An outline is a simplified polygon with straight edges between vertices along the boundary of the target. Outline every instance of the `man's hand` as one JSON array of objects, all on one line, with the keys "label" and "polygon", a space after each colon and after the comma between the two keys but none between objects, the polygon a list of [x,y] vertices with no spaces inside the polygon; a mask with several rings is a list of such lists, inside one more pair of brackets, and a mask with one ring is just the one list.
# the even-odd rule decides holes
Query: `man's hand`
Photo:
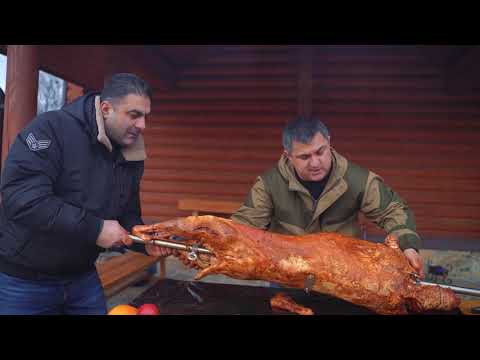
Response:
[{"label": "man's hand", "polygon": [[151,256],[167,257],[168,256],[172,254],[173,254],[173,249],[163,247],[155,245],[152,243],[148,243],[148,241],[145,245],[146,252]]},{"label": "man's hand", "polygon": [[419,253],[414,249],[412,248],[408,248],[403,251],[408,260],[410,264],[415,270],[421,279],[424,279],[425,277],[423,266],[423,260]]},{"label": "man's hand", "polygon": [[125,245],[130,246],[133,242],[128,236],[128,232],[115,220],[104,220],[103,227],[97,239],[97,245],[103,248],[109,249],[114,246],[118,246]]}]

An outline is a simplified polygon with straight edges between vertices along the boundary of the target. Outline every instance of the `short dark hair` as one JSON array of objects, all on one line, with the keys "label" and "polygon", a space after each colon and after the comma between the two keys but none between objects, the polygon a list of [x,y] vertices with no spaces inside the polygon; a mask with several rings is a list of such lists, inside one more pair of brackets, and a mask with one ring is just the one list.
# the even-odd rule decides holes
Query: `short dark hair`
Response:
[{"label": "short dark hair", "polygon": [[137,76],[133,74],[127,73],[119,73],[112,76],[106,83],[101,93],[100,98],[101,101],[106,101],[104,100],[115,102],[118,100],[131,94],[134,94],[142,96],[147,97],[152,101],[152,91],[150,87],[144,80]]},{"label": "short dark hair", "polygon": [[292,145],[293,141],[300,142],[306,144],[310,143],[315,135],[319,132],[328,140],[329,135],[329,131],[322,121],[316,118],[298,117],[286,125],[283,131],[282,137],[284,149],[290,154],[292,150]]}]

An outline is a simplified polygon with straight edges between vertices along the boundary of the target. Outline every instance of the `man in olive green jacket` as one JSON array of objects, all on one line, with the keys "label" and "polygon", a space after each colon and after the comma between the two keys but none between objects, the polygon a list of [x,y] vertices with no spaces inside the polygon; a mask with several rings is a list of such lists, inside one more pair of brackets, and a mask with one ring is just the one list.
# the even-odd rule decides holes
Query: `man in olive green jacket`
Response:
[{"label": "man in olive green jacket", "polygon": [[423,261],[418,252],[422,242],[416,231],[416,226],[413,214],[402,199],[390,188],[384,182],[380,176],[351,162],[331,148],[329,131],[320,120],[300,118],[288,123],[283,132],[284,153],[276,166],[258,177],[245,202],[232,216],[232,220],[258,228],[278,233],[298,235],[319,232],[337,232],[356,237],[361,237],[358,216],[360,212],[389,234],[396,236],[399,240],[400,246],[410,263],[416,270],[421,278],[424,278]]}]

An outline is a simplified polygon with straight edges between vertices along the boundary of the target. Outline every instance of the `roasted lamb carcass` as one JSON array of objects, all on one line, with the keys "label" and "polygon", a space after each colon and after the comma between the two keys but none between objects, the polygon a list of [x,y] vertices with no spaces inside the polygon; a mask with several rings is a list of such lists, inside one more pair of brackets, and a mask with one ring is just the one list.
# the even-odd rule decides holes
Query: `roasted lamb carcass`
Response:
[{"label": "roasted lamb carcass", "polygon": [[188,245],[195,243],[211,251],[212,255],[202,255],[193,263],[188,260],[184,252],[174,253],[185,263],[200,270],[195,277],[198,280],[210,274],[223,274],[233,278],[270,281],[294,288],[304,288],[308,278],[312,285],[310,289],[320,293],[330,295],[367,308],[379,314],[403,314],[433,310],[449,311],[458,307],[460,300],[452,290],[439,287],[417,284],[411,276],[414,271],[398,245],[396,238],[388,236],[384,244],[374,243],[335,233],[319,233],[300,236],[291,236],[272,233],[213,216],[193,216],[166,221],[151,225],[134,226],[133,234],[148,242],[157,239],[165,240],[174,235],[185,238]]}]

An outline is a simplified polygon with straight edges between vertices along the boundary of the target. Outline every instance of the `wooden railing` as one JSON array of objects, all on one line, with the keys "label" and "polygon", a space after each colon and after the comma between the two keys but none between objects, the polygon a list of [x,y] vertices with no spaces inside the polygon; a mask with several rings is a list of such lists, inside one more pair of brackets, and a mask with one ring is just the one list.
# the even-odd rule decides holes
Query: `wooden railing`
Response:
[{"label": "wooden railing", "polygon": [[[112,296],[134,283],[144,279],[149,275],[146,271],[149,267],[161,260],[165,260],[161,258],[149,256],[133,251],[128,251],[124,254],[115,256],[101,262],[97,263],[96,267],[104,290],[105,296],[108,297]],[[165,275],[161,273],[161,277]]]},{"label": "wooden railing", "polygon": [[[214,214],[218,214],[231,215],[241,206],[241,202],[227,201],[210,200],[190,198],[178,200],[178,209],[184,211],[191,211],[193,215],[206,214],[210,213]],[[363,215],[360,215],[359,220],[361,231],[361,239],[367,239],[367,221]]]},{"label": "wooden railing", "polygon": [[189,198],[178,200],[178,209],[184,211],[191,211],[192,215],[207,214],[220,214],[231,215],[241,206],[241,202],[210,200]]}]

